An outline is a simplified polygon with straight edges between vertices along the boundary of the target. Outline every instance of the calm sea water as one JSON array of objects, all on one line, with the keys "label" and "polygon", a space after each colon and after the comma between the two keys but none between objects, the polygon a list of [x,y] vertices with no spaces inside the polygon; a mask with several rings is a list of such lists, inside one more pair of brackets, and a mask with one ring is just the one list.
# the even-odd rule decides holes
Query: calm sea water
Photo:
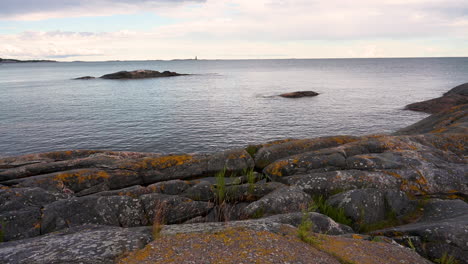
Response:
[{"label": "calm sea water", "polygon": [[[39,152],[74,149],[105,149],[164,153],[185,152],[210,152],[283,138],[307,138],[339,134],[358,135],[374,133],[388,133],[422,119],[426,114],[401,110],[406,104],[439,96],[444,92],[455,86],[468,81],[468,58],[428,58],[424,59],[337,59],[313,60],[143,61],[0,64],[0,156],[7,156]],[[87,75],[98,76],[116,71],[137,69],[168,70],[195,75],[167,78],[136,80],[70,80],[76,77]],[[320,93],[318,97],[295,99],[280,98],[274,95],[297,90],[312,90]]]}]

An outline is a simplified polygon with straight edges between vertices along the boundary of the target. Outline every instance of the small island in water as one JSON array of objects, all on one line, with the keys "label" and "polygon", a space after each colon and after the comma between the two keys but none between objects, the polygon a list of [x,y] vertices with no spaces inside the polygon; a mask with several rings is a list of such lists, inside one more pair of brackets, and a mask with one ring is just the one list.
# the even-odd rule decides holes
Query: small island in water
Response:
[{"label": "small island in water", "polygon": [[0,58],[0,63],[30,63],[47,62],[58,62],[54,60],[24,60],[12,59],[8,59]]},{"label": "small island in water", "polygon": [[42,153],[0,159],[0,240],[0,263],[220,263],[412,263],[468,263],[468,208],[467,161],[468,124],[467,83],[446,93],[453,98],[424,102],[422,107],[407,108],[434,113],[425,119],[391,134],[359,136],[333,136],[304,139],[286,139],[209,154],[162,155],[155,153],[123,152],[100,150],[76,150]]}]

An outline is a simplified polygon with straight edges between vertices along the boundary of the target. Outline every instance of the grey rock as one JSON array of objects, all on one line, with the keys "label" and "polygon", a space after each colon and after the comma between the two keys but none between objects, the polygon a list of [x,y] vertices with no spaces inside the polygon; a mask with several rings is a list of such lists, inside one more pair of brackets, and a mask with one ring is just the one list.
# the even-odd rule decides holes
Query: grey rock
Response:
[{"label": "grey rock", "polygon": [[438,113],[449,110],[450,108],[458,105],[467,104],[468,102],[468,83],[465,83],[454,88],[447,92],[441,97],[428,100],[420,102],[409,104],[404,108],[408,110],[419,111],[430,113]]},{"label": "grey rock", "polygon": [[107,264],[114,263],[115,259],[123,255],[128,252],[143,248],[151,239],[150,227],[126,228],[88,225],[75,227],[58,232],[39,237],[10,242],[0,243],[0,263],[19,264]]},{"label": "grey rock", "polygon": [[41,216],[41,212],[40,207],[27,207],[20,210],[4,212],[0,214],[0,223],[3,223],[4,228],[3,231],[3,236],[4,241],[7,241],[20,239],[37,236],[41,234],[40,222]]},{"label": "grey rock", "polygon": [[298,212],[307,209],[312,202],[312,198],[307,194],[303,192],[300,188],[292,186],[293,187],[286,187],[280,188],[274,191],[263,197],[257,201],[253,202],[246,207],[244,211],[247,216],[251,217],[255,217],[294,212]]},{"label": "grey rock", "polygon": [[255,201],[276,190],[285,186],[284,184],[276,182],[269,182],[265,183],[244,184],[235,186],[230,186],[226,188],[226,197],[228,202],[250,202]]},{"label": "grey rock", "polygon": [[297,175],[286,177],[282,177],[281,181],[289,185],[293,185],[299,187],[305,192],[313,196],[316,195],[329,196],[333,194],[349,190],[369,188],[388,189],[399,189],[401,183],[399,179],[386,173],[380,172],[375,172],[356,170],[343,170],[341,171],[335,171],[319,173],[313,173],[301,175]]},{"label": "grey rock", "polygon": [[461,200],[448,200],[432,199],[423,208],[424,215],[416,222],[409,224],[381,230],[373,232],[373,234],[382,235],[399,239],[404,242],[406,237],[419,237],[421,244],[417,249],[419,253],[427,256],[432,259],[441,258],[444,253],[452,255],[463,263],[467,263],[468,257],[468,204]]},{"label": "grey rock", "polygon": [[332,219],[320,213],[312,212],[306,214],[297,212],[299,213],[294,213],[275,215],[264,218],[259,219],[259,221],[271,221],[277,223],[281,223],[291,225],[297,227],[302,223],[304,217],[307,217],[312,223],[312,231],[316,233],[322,233],[330,235],[340,235],[350,233],[354,233],[351,227],[336,222]]},{"label": "grey rock", "polygon": [[463,105],[457,106],[451,108],[447,110],[430,116],[418,122],[407,127],[401,129],[396,132],[395,135],[411,135],[429,133],[461,133],[465,135],[468,133],[468,117],[466,113],[468,110],[468,103]]},{"label": "grey rock", "polygon": [[206,181],[200,181],[200,182],[189,188],[181,195],[196,201],[214,201],[215,197],[214,189],[213,185]]},{"label": "grey rock", "polygon": [[147,194],[140,197],[142,204],[150,222],[153,223],[156,218],[166,224],[172,224],[181,223],[193,218],[207,215],[213,207],[212,203],[196,201],[180,196],[167,195],[156,193],[151,194]]},{"label": "grey rock", "polygon": [[149,185],[147,188],[152,192],[165,194],[172,195],[178,195],[182,193],[186,190],[191,186],[188,182],[180,180],[169,180],[171,181],[160,182],[153,184]]},{"label": "grey rock", "polygon": [[45,206],[43,210],[43,216],[41,224],[41,233],[43,234],[62,229],[87,224],[94,224],[129,227],[148,224],[142,207],[139,200],[126,196],[112,196],[106,197],[92,196],[84,197],[61,200]]},{"label": "grey rock", "polygon": [[326,202],[332,206],[344,209],[346,216],[350,217],[354,222],[358,222],[366,224],[375,224],[388,218],[390,213],[400,218],[416,209],[416,202],[410,200],[405,193],[399,191],[375,189],[359,189],[348,191],[331,196]]},{"label": "grey rock", "polygon": [[52,193],[40,188],[9,188],[5,187],[5,188],[0,189],[0,213],[9,211],[20,210],[26,207],[35,206],[40,207],[53,202],[59,199],[67,198],[67,196],[62,194]]}]

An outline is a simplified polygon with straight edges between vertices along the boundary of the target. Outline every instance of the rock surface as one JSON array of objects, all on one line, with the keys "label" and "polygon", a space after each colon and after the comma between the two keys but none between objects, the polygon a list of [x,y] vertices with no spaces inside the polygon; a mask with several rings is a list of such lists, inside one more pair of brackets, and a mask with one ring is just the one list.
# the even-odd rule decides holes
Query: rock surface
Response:
[{"label": "rock surface", "polygon": [[405,109],[409,110],[426,112],[431,114],[445,111],[455,106],[464,104],[468,104],[468,83],[465,83],[454,88],[447,92],[441,97],[420,102],[410,104],[405,107]]},{"label": "rock surface", "polygon": [[295,92],[285,93],[278,95],[285,98],[298,98],[307,97],[311,97],[319,95],[319,94],[313,91],[297,91]]},{"label": "rock surface", "polygon": [[[216,225],[210,224],[189,225],[178,229],[175,233],[173,227],[163,231],[166,235],[161,236],[141,250],[137,251],[122,259],[119,263],[256,263],[315,263],[319,264],[336,263],[402,263],[413,264],[422,263],[427,264],[431,263],[411,250],[385,243],[372,242],[359,239],[342,238],[323,235],[317,236],[317,243],[312,245],[302,242],[297,236],[294,228],[288,225],[276,224],[273,228],[266,225],[252,223],[243,227],[218,223]],[[309,233],[312,237],[316,235]]]},{"label": "rock surface", "polygon": [[[350,262],[365,263],[428,263],[412,251],[391,244],[393,240],[407,247],[414,244],[416,251],[430,260],[436,260],[447,254],[464,264],[467,258],[468,165],[466,145],[468,141],[468,103],[433,115],[413,125],[388,135],[322,137],[311,139],[287,139],[215,153],[166,155],[146,153],[87,150],[61,151],[4,158],[0,158],[0,241],[0,263],[112,263],[121,257],[123,262],[165,261],[168,255],[179,259],[169,251],[171,243],[180,246],[188,260],[217,260],[216,254],[228,253],[236,262],[243,253],[240,245],[261,241],[270,251],[267,255],[255,250],[249,251],[242,261],[309,263],[320,260],[324,263]],[[297,231],[305,228],[310,231],[342,237],[312,235],[321,242],[311,245],[297,239]],[[163,226],[162,231],[154,234],[158,241],[126,258],[124,254],[142,247],[151,240],[151,224],[156,228]],[[200,243],[199,248],[213,249],[213,255],[194,255],[195,249],[179,239]],[[454,88],[451,93],[466,96],[464,86]],[[290,249],[297,254],[276,254]],[[368,240],[390,241],[382,244]],[[366,235],[350,234],[365,231]],[[221,242],[214,244],[205,238]],[[341,221],[347,216],[351,221]]]},{"label": "rock surface", "polygon": [[150,231],[148,227],[126,228],[88,225],[90,226],[82,226],[64,230],[60,232],[47,235],[38,238],[2,243],[0,243],[0,263],[43,264],[47,263],[56,264],[109,264],[114,263],[115,259],[129,252],[142,248],[152,239]]},{"label": "rock surface", "polygon": [[400,240],[403,243],[408,243],[408,239],[412,239],[417,250],[421,254],[431,259],[436,259],[441,257],[444,253],[454,257],[462,264],[468,263],[468,204],[461,200],[445,200],[435,199],[427,202],[423,209],[423,214],[421,218],[413,223],[373,232],[376,234],[380,234]]}]

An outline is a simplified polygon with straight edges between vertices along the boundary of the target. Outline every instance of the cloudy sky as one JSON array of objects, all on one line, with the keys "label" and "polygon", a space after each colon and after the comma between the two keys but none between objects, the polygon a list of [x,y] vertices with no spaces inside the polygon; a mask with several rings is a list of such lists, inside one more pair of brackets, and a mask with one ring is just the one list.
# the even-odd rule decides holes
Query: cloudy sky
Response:
[{"label": "cloudy sky", "polygon": [[133,60],[190,58],[197,57],[204,59],[314,58],[385,57],[468,56],[468,0],[268,0],[27,0],[0,0],[0,58],[75,60]]}]

